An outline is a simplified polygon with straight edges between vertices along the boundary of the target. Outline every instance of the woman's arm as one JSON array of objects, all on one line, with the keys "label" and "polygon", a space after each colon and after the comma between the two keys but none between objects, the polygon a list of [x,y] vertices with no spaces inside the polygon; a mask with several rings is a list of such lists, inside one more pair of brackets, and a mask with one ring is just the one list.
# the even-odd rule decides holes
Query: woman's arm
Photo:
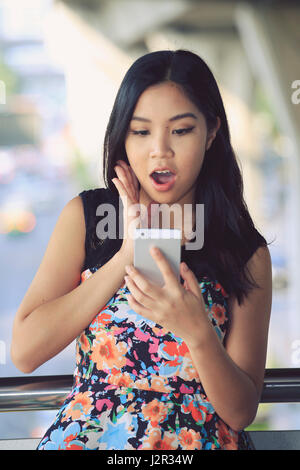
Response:
[{"label": "woman's arm", "polygon": [[111,297],[116,290],[122,285],[125,272],[124,267],[126,263],[130,262],[125,254],[120,250],[102,267],[83,283],[79,285],[81,271],[85,257],[85,225],[83,208],[81,198],[77,196],[66,204],[61,213],[51,237],[41,264],[16,314],[14,321],[11,348],[11,357],[15,365],[24,373],[30,373],[64,349],[69,344],[82,332]]},{"label": "woman's arm", "polygon": [[272,271],[271,260],[268,247],[258,249],[249,261],[247,266],[253,278],[262,289],[253,289],[240,307],[235,298],[230,298],[229,305],[231,324],[224,347],[217,336],[212,325],[209,321],[202,325],[203,330],[199,336],[199,342],[193,342],[193,346],[188,344],[193,362],[199,374],[201,382],[208,397],[220,417],[233,429],[237,431],[245,428],[252,422],[256,414],[263,385],[267,347],[268,332],[272,301]]}]

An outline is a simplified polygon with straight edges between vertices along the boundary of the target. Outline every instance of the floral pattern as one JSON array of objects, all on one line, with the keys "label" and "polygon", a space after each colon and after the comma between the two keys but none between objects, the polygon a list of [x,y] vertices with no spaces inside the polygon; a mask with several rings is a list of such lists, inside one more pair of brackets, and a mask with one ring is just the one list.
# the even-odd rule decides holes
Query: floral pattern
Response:
[{"label": "floral pattern", "polygon": [[[251,445],[244,431],[238,432],[234,431],[218,416],[205,393],[187,347],[183,340],[152,321],[141,316],[130,308],[125,295],[129,293],[128,286],[124,283],[76,340],[76,363],[73,386],[51,425],[38,445],[37,450],[65,449],[84,450],[117,449],[198,450],[217,450],[250,449]],[[224,340],[228,325],[227,294],[219,283],[204,276],[199,283],[208,315],[221,341]],[[81,282],[85,282],[100,266],[96,266],[82,271]]]}]

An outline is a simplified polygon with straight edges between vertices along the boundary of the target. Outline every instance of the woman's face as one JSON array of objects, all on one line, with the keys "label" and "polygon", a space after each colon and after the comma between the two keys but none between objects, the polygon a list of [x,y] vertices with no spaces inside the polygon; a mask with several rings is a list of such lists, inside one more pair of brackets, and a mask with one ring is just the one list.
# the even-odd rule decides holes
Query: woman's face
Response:
[{"label": "woman's face", "polygon": [[[205,152],[211,144],[217,130],[208,135],[204,116],[192,102],[187,98],[178,85],[171,82],[165,82],[150,87],[142,93],[135,107],[125,140],[125,147],[129,163],[141,185],[139,202],[147,206],[152,201],[169,204],[177,203],[182,204],[194,202],[195,184],[203,163]],[[155,184],[150,174],[156,169],[166,167],[176,175],[168,181],[175,181],[163,185]]]}]

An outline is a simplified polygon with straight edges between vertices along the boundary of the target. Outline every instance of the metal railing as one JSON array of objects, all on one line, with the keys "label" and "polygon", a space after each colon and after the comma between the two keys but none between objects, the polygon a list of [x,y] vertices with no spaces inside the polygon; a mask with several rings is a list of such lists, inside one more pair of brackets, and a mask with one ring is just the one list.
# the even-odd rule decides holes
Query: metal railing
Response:
[{"label": "metal railing", "polygon": [[[46,410],[59,409],[71,389],[73,384],[73,375],[61,375],[59,376],[30,376],[20,377],[0,378],[0,412],[19,411]],[[300,368],[292,368],[290,369],[266,369],[262,394],[260,399],[260,403],[300,403]]]}]

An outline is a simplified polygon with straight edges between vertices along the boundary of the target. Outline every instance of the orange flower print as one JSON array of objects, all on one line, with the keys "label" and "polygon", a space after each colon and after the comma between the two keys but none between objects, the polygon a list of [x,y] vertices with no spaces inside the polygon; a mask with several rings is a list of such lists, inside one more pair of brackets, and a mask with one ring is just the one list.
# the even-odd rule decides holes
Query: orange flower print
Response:
[{"label": "orange flower print", "polygon": [[96,364],[98,370],[117,368],[120,369],[126,364],[125,354],[127,350],[127,345],[123,342],[116,343],[114,336],[108,336],[107,331],[102,330],[97,333],[97,340],[93,342],[93,351],[89,358]]},{"label": "orange flower print", "polygon": [[84,353],[88,353],[91,348],[91,345],[85,333],[82,333],[79,338],[79,345],[81,349]]},{"label": "orange flower print", "polygon": [[210,313],[212,316],[216,321],[218,325],[223,325],[226,320],[226,311],[225,307],[219,304],[215,303],[214,303],[211,308]]},{"label": "orange flower print", "polygon": [[217,431],[217,437],[222,449],[227,450],[236,450],[238,447],[238,434],[234,431],[230,430],[223,421],[219,421],[216,425]]},{"label": "orange flower print", "polygon": [[173,435],[167,432],[165,432],[164,436],[165,437],[161,438],[161,430],[156,428],[155,428],[150,431],[149,436],[144,442],[138,449],[159,450],[177,450],[177,438],[176,434]]},{"label": "orange flower print", "polygon": [[142,412],[146,420],[150,421],[152,426],[154,427],[158,425],[158,423],[164,421],[167,415],[169,410],[167,409],[169,408],[166,404],[161,402],[156,399],[154,399],[149,403],[145,405],[142,405]]},{"label": "orange flower print", "polygon": [[155,376],[157,375],[152,375],[151,378],[151,385],[150,390],[166,393],[170,391],[171,391],[170,385],[169,387],[168,385],[168,379],[165,377]]},{"label": "orange flower print", "polygon": [[181,446],[183,450],[200,450],[202,447],[201,438],[200,433],[190,429],[189,430],[185,427],[186,428],[182,428],[178,436],[179,441]]},{"label": "orange flower print", "polygon": [[90,397],[92,394],[92,392],[88,391],[87,392],[81,393],[74,395],[74,399],[69,403],[66,409],[63,414],[62,421],[66,421],[70,419],[73,421],[80,420],[83,415],[88,415],[93,408],[92,400]]},{"label": "orange flower print", "polygon": [[134,383],[131,378],[129,374],[127,372],[123,373],[122,373],[119,372],[115,374],[111,374],[106,380],[111,384],[116,385],[119,387],[125,387],[130,388],[134,387]]}]

